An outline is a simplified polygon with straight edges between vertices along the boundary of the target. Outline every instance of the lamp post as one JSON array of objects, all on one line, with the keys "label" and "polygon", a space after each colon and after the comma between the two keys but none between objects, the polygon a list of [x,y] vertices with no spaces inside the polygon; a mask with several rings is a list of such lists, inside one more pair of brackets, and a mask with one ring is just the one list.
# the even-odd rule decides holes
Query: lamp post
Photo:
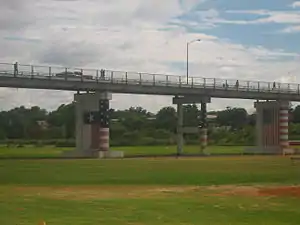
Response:
[{"label": "lamp post", "polygon": [[199,42],[202,40],[200,39],[197,39],[187,42],[186,57],[187,57],[186,62],[187,63],[186,68],[187,72],[186,70],[187,83],[188,85],[189,75],[189,45],[195,42]]}]

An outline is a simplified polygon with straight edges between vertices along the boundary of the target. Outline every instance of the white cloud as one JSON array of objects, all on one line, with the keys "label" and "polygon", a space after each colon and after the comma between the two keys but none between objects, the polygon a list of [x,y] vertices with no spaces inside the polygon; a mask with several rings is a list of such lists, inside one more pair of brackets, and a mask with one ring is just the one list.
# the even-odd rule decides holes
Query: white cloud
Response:
[{"label": "white cloud", "polygon": [[180,19],[176,18],[171,21],[172,23],[177,25],[180,26],[185,27],[188,29],[195,29],[199,31],[201,30],[213,28],[217,26],[215,23],[219,18],[219,13],[220,12],[215,9],[210,9],[206,10],[203,10],[199,11],[199,10],[190,11],[187,13],[183,15],[184,19]]},{"label": "white cloud", "polygon": [[259,10],[228,10],[227,13],[244,14],[251,14],[264,16],[266,17],[258,19],[252,20],[234,20],[216,19],[215,22],[223,23],[240,24],[252,24],[273,23],[294,24],[299,24],[300,22],[300,12],[288,11],[279,11]]},{"label": "white cloud", "polygon": [[[190,49],[190,74],[197,77],[210,77],[240,79],[279,80],[287,76],[287,68],[300,69],[299,64],[293,60],[286,60],[297,55],[278,49],[271,50],[260,47],[248,47],[226,41],[204,33],[188,33],[181,22],[176,18],[192,9],[199,1],[193,0],[180,6],[179,1],[171,0],[162,1],[158,0],[149,1],[135,0],[130,1],[122,0],[111,1],[107,0],[55,1],[50,0],[40,1],[32,0],[30,7],[21,5],[17,10],[18,14],[35,18],[32,22],[30,18],[21,29],[18,19],[13,23],[17,29],[0,28],[0,61],[12,62],[16,60],[22,63],[51,64],[70,66],[76,66],[147,72],[185,75],[185,48],[186,41],[201,37],[202,42],[193,44]],[[23,104],[30,106],[37,104],[43,107],[54,109],[55,105],[71,101],[73,96],[71,92],[17,90],[13,89],[0,89],[0,104],[2,108],[9,108]],[[115,94],[112,103],[112,107],[127,108],[133,104],[140,105],[154,111],[165,105],[171,105],[171,97],[155,96],[119,95]],[[212,106],[216,108],[221,108],[231,104],[248,107],[251,101],[221,100],[214,100]],[[212,9],[198,14],[198,18],[203,19],[208,23],[219,16],[216,10]],[[17,41],[2,39],[6,37],[22,37],[25,41]],[[39,40],[39,42],[26,42],[26,38]],[[167,22],[177,21],[176,25],[171,25]],[[282,61],[278,59],[287,59]]]},{"label": "white cloud", "polygon": [[293,2],[291,6],[294,8],[300,7],[300,1],[297,1]]},{"label": "white cloud", "polygon": [[[280,32],[285,33],[296,33],[300,31],[300,12],[296,11],[297,12],[285,11],[280,11],[258,10],[228,10],[227,13],[242,14],[251,14],[264,16],[266,17],[258,19],[252,20],[227,20],[221,19],[219,18],[214,21],[219,23],[240,24],[260,24],[269,23],[288,24],[295,24],[287,27],[280,31]],[[300,2],[294,2],[292,6],[295,8],[296,7],[300,6]]]},{"label": "white cloud", "polygon": [[188,11],[192,10],[194,7],[208,1],[209,0],[183,0],[185,1],[181,1],[181,5],[183,9],[183,10]]},{"label": "white cloud", "polygon": [[269,17],[261,19],[256,20],[256,23],[296,23],[296,24],[300,23],[300,14],[299,12],[291,13],[282,13],[280,12],[276,13],[274,12],[269,14]]},{"label": "white cloud", "polygon": [[290,26],[282,30],[283,33],[296,33],[300,32],[300,25],[298,26]]}]

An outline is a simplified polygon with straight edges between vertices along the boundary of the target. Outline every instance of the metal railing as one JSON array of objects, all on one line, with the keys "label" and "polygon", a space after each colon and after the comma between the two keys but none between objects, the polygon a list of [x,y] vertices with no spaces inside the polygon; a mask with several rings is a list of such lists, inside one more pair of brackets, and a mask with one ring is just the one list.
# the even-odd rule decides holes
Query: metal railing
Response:
[{"label": "metal railing", "polygon": [[186,76],[155,74],[132,72],[90,69],[74,68],[51,66],[42,66],[18,64],[16,68],[15,64],[7,63],[0,63],[0,76],[10,76],[34,79],[64,80],[67,81],[90,82],[105,83],[132,85],[155,86],[192,88],[239,91],[250,92],[275,93],[292,94],[300,95],[300,84],[295,84],[272,82],[256,81],[210,78],[190,77],[187,83]]}]

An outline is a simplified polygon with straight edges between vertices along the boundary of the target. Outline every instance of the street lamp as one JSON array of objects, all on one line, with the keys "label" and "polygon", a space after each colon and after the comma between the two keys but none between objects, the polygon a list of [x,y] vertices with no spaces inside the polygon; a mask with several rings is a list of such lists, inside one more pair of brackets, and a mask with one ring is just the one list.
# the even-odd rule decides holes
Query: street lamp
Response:
[{"label": "street lamp", "polygon": [[187,53],[186,57],[187,57],[186,63],[187,63],[186,67],[187,71],[186,73],[187,79],[187,83],[188,85],[189,73],[189,45],[195,42],[199,42],[202,40],[200,39],[197,39],[187,42],[187,48],[186,53]]}]

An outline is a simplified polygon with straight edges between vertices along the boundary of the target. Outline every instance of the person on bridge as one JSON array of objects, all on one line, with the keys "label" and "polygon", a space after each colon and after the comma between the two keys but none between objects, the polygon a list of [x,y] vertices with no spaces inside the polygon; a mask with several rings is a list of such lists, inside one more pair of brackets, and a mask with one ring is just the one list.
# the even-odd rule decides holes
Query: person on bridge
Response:
[{"label": "person on bridge", "polygon": [[276,83],[274,81],[273,83],[273,89],[277,88],[276,87]]},{"label": "person on bridge", "polygon": [[229,86],[226,80],[226,83],[223,83],[223,88],[226,88],[226,90]]},{"label": "person on bridge", "polygon": [[18,75],[18,63],[17,61],[14,65],[14,76]]},{"label": "person on bridge", "polygon": [[239,85],[239,81],[237,79],[236,83],[236,87],[238,90]]},{"label": "person on bridge", "polygon": [[103,69],[101,69],[100,74],[101,79],[105,79],[105,70]]}]

